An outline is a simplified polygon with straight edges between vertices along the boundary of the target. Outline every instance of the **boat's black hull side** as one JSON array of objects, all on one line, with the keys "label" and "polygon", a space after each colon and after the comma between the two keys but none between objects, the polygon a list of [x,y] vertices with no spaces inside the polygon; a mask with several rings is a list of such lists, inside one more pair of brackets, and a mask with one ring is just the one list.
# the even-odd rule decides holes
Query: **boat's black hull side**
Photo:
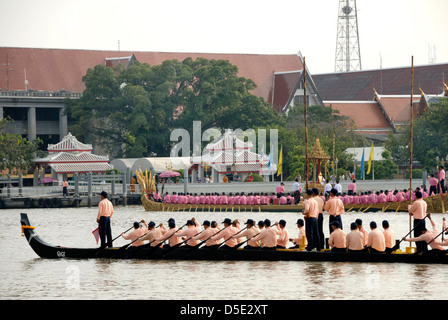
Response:
[{"label": "boat's black hull side", "polygon": [[[53,246],[44,242],[33,229],[24,228],[24,235],[31,247],[39,257],[53,259],[63,258],[86,259],[101,258],[124,259],[143,259],[154,260],[158,259],[173,260],[201,260],[216,261],[227,260],[250,261],[320,261],[343,262],[374,262],[428,264],[444,264],[448,263],[448,255],[438,256],[406,254],[349,253],[344,253],[308,251],[301,251],[289,249],[263,250],[232,249],[228,250],[203,248],[199,249],[182,247],[168,249],[152,248],[144,246],[127,250],[118,248],[107,248],[103,249],[97,248],[69,248],[58,246]],[[30,226],[27,214],[21,213],[21,220],[22,226]]]}]

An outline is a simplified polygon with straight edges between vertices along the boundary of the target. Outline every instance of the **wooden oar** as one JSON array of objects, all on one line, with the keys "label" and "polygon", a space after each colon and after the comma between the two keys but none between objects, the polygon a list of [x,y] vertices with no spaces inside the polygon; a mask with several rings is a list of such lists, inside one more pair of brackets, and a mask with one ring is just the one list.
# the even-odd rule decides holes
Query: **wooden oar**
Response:
[{"label": "wooden oar", "polygon": [[231,239],[232,239],[232,237],[239,234],[245,230],[246,229],[248,228],[246,227],[245,227],[235,234],[231,236],[227,239],[221,244],[217,247],[215,248],[218,249],[224,245],[225,245],[225,243]]},{"label": "wooden oar", "polygon": [[122,233],[126,233],[127,232],[133,228],[135,228],[133,226],[131,227],[125,231],[121,233],[120,234],[120,235],[114,238],[111,242],[112,242],[119,238],[119,236],[120,238]]},{"label": "wooden oar", "polygon": [[398,249],[399,249],[400,245],[403,240],[403,238],[405,238],[413,232],[427,217],[426,215],[423,219],[411,230],[394,246],[388,253],[389,254]]},{"label": "wooden oar", "polygon": [[434,241],[441,235],[445,232],[448,231],[448,228],[446,228],[434,238],[428,243],[428,245],[432,243]]},{"label": "wooden oar", "polygon": [[165,255],[171,251],[177,248],[178,248],[190,240],[194,237],[200,234],[206,230],[204,230],[196,234],[182,242],[166,249],[165,250],[164,255]]},{"label": "wooden oar", "polygon": [[224,228],[215,233],[206,239],[204,240],[196,246],[191,249],[196,249],[198,248],[207,241],[214,236],[218,234],[227,228],[228,227],[224,227]]},{"label": "wooden oar", "polygon": [[247,239],[245,241],[238,244],[231,249],[235,250],[238,249],[240,247],[244,244],[246,243],[253,238],[260,234],[260,232]]}]

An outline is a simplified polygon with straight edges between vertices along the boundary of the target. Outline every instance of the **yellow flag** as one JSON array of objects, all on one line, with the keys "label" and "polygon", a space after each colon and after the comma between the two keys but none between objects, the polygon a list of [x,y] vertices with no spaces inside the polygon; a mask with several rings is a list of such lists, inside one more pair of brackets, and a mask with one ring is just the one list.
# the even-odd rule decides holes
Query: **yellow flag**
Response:
[{"label": "yellow flag", "polygon": [[280,176],[282,173],[282,147],[281,147],[278,166],[277,176]]},{"label": "yellow flag", "polygon": [[373,142],[372,144],[369,157],[368,162],[368,170],[366,174],[369,174],[371,170],[371,166],[373,159]]}]

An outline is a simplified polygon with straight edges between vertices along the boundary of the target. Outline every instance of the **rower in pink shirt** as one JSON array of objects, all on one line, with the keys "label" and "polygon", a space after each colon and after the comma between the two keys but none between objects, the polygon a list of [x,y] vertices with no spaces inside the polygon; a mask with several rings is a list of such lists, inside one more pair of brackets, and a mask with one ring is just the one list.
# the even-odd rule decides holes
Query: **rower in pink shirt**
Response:
[{"label": "rower in pink shirt", "polygon": [[235,197],[232,196],[232,193],[229,193],[229,195],[227,199],[229,205],[234,205],[235,203]]},{"label": "rower in pink shirt", "polygon": [[245,247],[246,249],[255,248],[259,248],[260,246],[260,242],[253,239],[259,232],[258,228],[255,227],[255,223],[252,219],[248,219],[245,224],[247,225],[247,229],[240,233],[236,234],[232,236],[233,238],[240,239],[243,237],[245,237],[247,241],[247,246]]},{"label": "rower in pink shirt", "polygon": [[181,242],[179,238],[174,234],[180,229],[176,228],[175,220],[171,218],[168,222],[169,229],[164,232],[162,236],[155,239],[159,242],[164,242],[168,239],[168,244],[163,247],[173,247],[177,245]]},{"label": "rower in pink shirt", "polygon": [[220,197],[220,203],[224,205],[225,205],[229,204],[229,200],[228,196],[226,196],[224,192],[223,192],[221,196]]},{"label": "rower in pink shirt", "polygon": [[352,222],[350,227],[351,231],[346,235],[346,245],[347,251],[352,252],[360,252],[364,250],[364,237],[363,233],[358,230],[358,225],[354,222]]},{"label": "rower in pink shirt", "polygon": [[227,218],[223,221],[223,223],[225,228],[215,236],[211,237],[211,240],[218,240],[223,239],[224,241],[222,248],[231,248],[238,244],[238,243],[237,239],[233,238],[232,236],[239,232],[239,229],[233,226],[232,227],[232,223],[231,219]]},{"label": "rower in pink shirt", "polygon": [[280,220],[279,222],[275,224],[277,228],[277,236],[278,234],[277,243],[277,248],[287,249],[286,248],[286,247],[289,241],[289,233],[287,229],[286,228],[286,221],[284,220]]},{"label": "rower in pink shirt", "polygon": [[287,203],[287,199],[283,194],[279,199],[279,204],[282,205],[286,205]]},{"label": "rower in pink shirt", "polygon": [[253,205],[253,197],[252,193],[249,193],[246,199],[246,204],[249,205]]},{"label": "rower in pink shirt", "polygon": [[404,198],[402,192],[398,192],[396,195],[396,202],[403,202],[404,200]]},{"label": "rower in pink shirt", "polygon": [[196,225],[194,221],[192,220],[188,220],[187,223],[187,229],[185,230],[180,230],[174,234],[176,235],[174,236],[180,237],[184,237],[183,241],[186,241],[186,246],[193,247],[195,247],[199,242],[198,240],[194,240],[193,237],[197,235],[199,233]]},{"label": "rower in pink shirt", "polygon": [[[306,238],[306,234],[304,224],[304,220],[302,219],[298,219],[297,222],[297,226],[299,230],[298,238],[292,238],[288,240],[292,241],[295,245],[295,247],[299,247],[301,245],[305,245],[305,247],[308,243]],[[305,242],[302,241],[304,240]]]},{"label": "rower in pink shirt", "polygon": [[221,230],[221,229],[217,228],[217,225],[215,224],[212,225],[209,220],[205,220],[203,223],[204,231],[201,233],[193,237],[193,240],[204,241],[205,241],[205,246],[208,247],[213,247],[218,246],[222,243],[221,242],[220,240],[212,240],[211,238]]},{"label": "rower in pink shirt", "polygon": [[171,203],[171,196],[167,193],[169,192],[167,192],[164,198],[163,202],[166,203]]},{"label": "rower in pink shirt", "polygon": [[386,252],[390,252],[395,245],[396,245],[396,241],[395,234],[390,228],[389,226],[389,222],[386,220],[382,221],[383,233],[385,240],[385,242]]},{"label": "rower in pink shirt", "polygon": [[435,238],[439,235],[439,231],[437,230],[436,225],[432,219],[429,213],[428,212],[428,216],[430,221],[432,225],[433,230],[428,230],[425,228],[421,231],[421,235],[417,237],[411,238],[402,238],[403,241],[415,242],[417,243],[421,242],[425,242],[433,249],[430,251],[435,250],[440,251],[444,251],[443,244],[436,239]]},{"label": "rower in pink shirt", "polygon": [[371,230],[369,234],[367,246],[369,248],[370,252],[380,252],[378,253],[384,252],[386,247],[385,244],[385,238],[383,233],[377,229],[377,224],[373,220],[370,224],[370,228]]},{"label": "rower in pink shirt", "polygon": [[144,244],[144,240],[137,240],[145,234],[147,229],[146,224],[144,220],[140,221],[145,224],[145,227],[141,227],[139,222],[134,222],[134,230],[127,235],[123,233],[120,235],[126,240],[131,240],[132,243],[131,246],[136,247],[140,246]]},{"label": "rower in pink shirt", "polygon": [[148,245],[149,243],[151,247],[156,247],[154,246],[160,245],[161,241],[157,241],[156,239],[162,236],[162,232],[160,228],[156,228],[155,223],[152,221],[148,223],[148,231],[145,235],[140,238],[140,240],[145,241],[143,240],[148,240]]},{"label": "rower in pink shirt", "polygon": [[243,192],[240,197],[239,200],[239,204],[242,205],[246,205],[247,203],[247,198],[244,194],[244,192]]},{"label": "rower in pink shirt", "polygon": [[267,250],[275,250],[277,245],[277,235],[275,229],[271,228],[271,223],[269,219],[265,219],[264,222],[264,226],[263,230],[261,230],[260,234],[256,236],[253,240],[256,241],[261,241],[263,245],[262,249]]},{"label": "rower in pink shirt", "polygon": [[331,234],[328,242],[332,252],[346,252],[346,235],[343,230],[340,229],[340,225],[338,221],[334,221],[332,224],[333,231]]}]

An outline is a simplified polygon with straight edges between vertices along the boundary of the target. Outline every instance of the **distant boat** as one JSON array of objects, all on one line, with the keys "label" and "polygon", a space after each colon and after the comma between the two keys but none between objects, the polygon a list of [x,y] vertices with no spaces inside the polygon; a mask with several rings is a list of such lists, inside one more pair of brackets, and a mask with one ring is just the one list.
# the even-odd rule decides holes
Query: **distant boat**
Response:
[{"label": "distant boat", "polygon": [[[148,199],[146,195],[142,195],[141,200],[142,204],[146,211],[178,211],[199,212],[203,211],[214,212],[302,212],[304,208],[303,207],[302,202],[297,205],[271,205],[224,205],[202,204],[175,204],[159,202]],[[361,212],[407,212],[411,201],[398,202],[391,202],[372,204],[349,204],[345,205],[345,211],[348,212],[352,211]],[[428,212],[433,213],[443,213],[441,201],[442,197],[440,194],[424,198],[428,205]],[[448,207],[448,193],[443,194],[444,207]]]}]

